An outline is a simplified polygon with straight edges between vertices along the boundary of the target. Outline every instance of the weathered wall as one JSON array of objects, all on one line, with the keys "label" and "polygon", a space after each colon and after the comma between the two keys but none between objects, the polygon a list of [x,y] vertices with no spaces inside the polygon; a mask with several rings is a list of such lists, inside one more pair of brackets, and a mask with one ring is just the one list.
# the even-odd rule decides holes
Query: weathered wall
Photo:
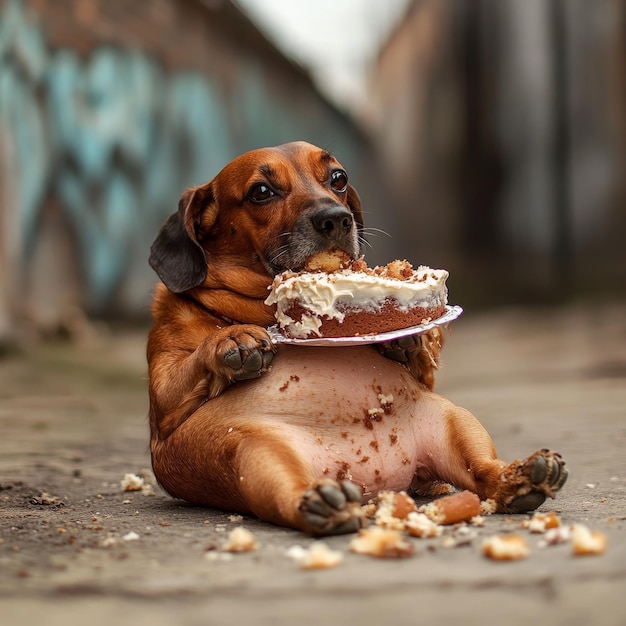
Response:
[{"label": "weathered wall", "polygon": [[450,289],[468,302],[547,300],[576,297],[596,291],[626,297],[626,259],[621,242],[626,228],[626,4],[621,0],[597,0],[591,9],[587,0],[475,0],[466,3],[443,0],[414,0],[406,18],[383,51],[373,78],[370,122],[375,140],[394,179],[398,210],[396,226],[398,252],[441,264],[451,269]]},{"label": "weathered wall", "polygon": [[183,188],[210,179],[229,159],[248,149],[303,138],[333,150],[359,180],[368,150],[354,126],[316,93],[307,75],[284,59],[229,2],[204,3],[197,0],[8,0],[0,3],[0,292],[0,332],[19,318],[32,319],[37,325],[54,326],[79,308],[93,315],[145,315],[154,277],[147,263],[148,249],[161,223],[174,210]]}]

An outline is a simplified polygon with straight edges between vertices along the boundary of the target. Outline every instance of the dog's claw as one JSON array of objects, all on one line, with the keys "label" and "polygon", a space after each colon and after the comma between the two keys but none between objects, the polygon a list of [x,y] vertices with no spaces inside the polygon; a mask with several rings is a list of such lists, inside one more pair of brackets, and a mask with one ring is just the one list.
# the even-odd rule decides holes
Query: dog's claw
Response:
[{"label": "dog's claw", "polygon": [[344,534],[358,531],[364,524],[360,505],[362,494],[358,486],[348,481],[338,482],[326,479],[318,482],[313,488],[308,490],[303,495],[299,507],[304,521],[314,535],[325,535]]}]

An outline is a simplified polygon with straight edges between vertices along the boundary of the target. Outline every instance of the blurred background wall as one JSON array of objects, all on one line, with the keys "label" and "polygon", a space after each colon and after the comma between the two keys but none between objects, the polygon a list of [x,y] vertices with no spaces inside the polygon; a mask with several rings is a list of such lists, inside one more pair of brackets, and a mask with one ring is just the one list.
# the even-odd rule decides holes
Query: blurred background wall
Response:
[{"label": "blurred background wall", "polygon": [[[146,319],[154,276],[147,264],[149,245],[185,187],[208,180],[233,156],[252,148],[303,138],[333,151],[347,168],[365,203],[368,225],[389,234],[371,237],[370,261],[377,264],[397,257],[450,269],[451,299],[468,307],[513,303],[568,301],[583,297],[624,297],[626,293],[626,71],[626,1],[620,0],[493,0],[405,0],[394,29],[369,60],[363,94],[340,98],[323,89],[324,74],[342,59],[325,56],[309,67],[290,49],[240,7],[264,2],[216,0],[0,0],[0,336],[26,324],[45,329],[72,326],[85,314],[90,318]],[[319,50],[330,49],[331,37],[345,37],[360,24],[357,20],[338,22],[337,36],[308,29]],[[266,1],[265,14],[273,24],[281,20],[277,2]],[[381,4],[362,1],[353,11],[368,12]],[[339,17],[317,2],[327,21]]]},{"label": "blurred background wall", "polygon": [[359,181],[369,152],[363,134],[349,117],[320,95],[306,72],[281,54],[232,3],[191,0],[6,0],[0,4],[0,255],[0,326],[7,328],[19,320],[50,329],[80,321],[82,311],[93,317],[147,317],[154,276],[147,263],[150,245],[165,218],[176,210],[179,196],[186,187],[209,180],[234,156],[253,148],[302,138],[334,150]]},{"label": "blurred background wall", "polygon": [[397,255],[418,253],[430,263],[449,267],[451,292],[465,302],[486,304],[498,302],[559,301],[596,294],[626,296],[626,254],[623,243],[626,232],[626,2],[620,0],[435,0],[410,1],[406,15],[382,49],[371,76],[368,123],[395,197]]}]

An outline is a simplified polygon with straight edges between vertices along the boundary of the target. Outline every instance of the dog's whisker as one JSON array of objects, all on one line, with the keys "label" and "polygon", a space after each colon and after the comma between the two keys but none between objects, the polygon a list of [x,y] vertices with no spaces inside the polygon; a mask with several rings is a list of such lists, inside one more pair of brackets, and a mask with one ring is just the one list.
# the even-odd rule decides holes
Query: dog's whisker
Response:
[{"label": "dog's whisker", "polygon": [[275,263],[283,256],[288,253],[289,250],[286,246],[285,248],[281,250],[276,252],[270,259],[270,264],[274,264]]},{"label": "dog's whisker", "polygon": [[371,243],[364,238],[359,236],[358,241],[361,247],[362,246],[366,246],[370,248],[371,249],[373,249],[373,247]]},{"label": "dog's whisker", "polygon": [[388,232],[378,228],[372,227],[366,227],[360,231],[366,235],[375,236],[384,235],[390,238],[391,238],[391,236]]}]

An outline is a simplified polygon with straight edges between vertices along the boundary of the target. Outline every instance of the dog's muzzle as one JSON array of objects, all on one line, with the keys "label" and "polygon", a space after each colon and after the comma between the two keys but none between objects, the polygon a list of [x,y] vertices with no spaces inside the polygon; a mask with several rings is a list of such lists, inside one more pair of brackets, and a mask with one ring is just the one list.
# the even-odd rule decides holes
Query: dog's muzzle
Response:
[{"label": "dog's muzzle", "polygon": [[342,250],[352,258],[356,258],[359,251],[357,224],[351,212],[343,206],[335,203],[316,206],[302,212],[288,234],[279,240],[280,246],[267,251],[266,257],[269,269],[274,276],[284,270],[300,271],[304,267],[306,260],[315,254],[333,248],[338,248]]}]

